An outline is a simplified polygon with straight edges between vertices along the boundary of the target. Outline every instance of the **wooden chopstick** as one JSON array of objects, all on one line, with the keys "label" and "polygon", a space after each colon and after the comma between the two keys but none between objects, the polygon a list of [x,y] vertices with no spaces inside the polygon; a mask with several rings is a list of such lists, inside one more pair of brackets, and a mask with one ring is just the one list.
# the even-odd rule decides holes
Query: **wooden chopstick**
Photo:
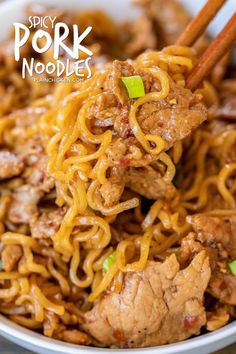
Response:
[{"label": "wooden chopstick", "polygon": [[185,46],[192,46],[197,39],[201,36],[206,29],[208,25],[215,16],[220,9],[224,4],[227,0],[208,0],[206,4],[201,10],[194,18],[189,24],[184,31],[180,36],[176,42],[176,45]]},{"label": "wooden chopstick", "polygon": [[186,80],[186,86],[191,90],[195,90],[204,79],[208,76],[210,72],[217,63],[231,48],[236,40],[236,12],[234,14],[226,25],[213,41],[208,47],[201,57],[199,61],[189,74]]}]

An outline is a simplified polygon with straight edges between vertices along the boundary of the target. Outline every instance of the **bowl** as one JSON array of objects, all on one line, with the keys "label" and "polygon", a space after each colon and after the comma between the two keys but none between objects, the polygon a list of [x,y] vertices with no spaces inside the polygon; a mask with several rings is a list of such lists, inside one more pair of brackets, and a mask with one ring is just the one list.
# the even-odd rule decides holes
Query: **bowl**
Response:
[{"label": "bowl", "polygon": [[[211,353],[226,346],[231,344],[236,341],[236,321],[233,322],[218,330],[197,337],[173,344],[149,348],[133,349],[109,349],[88,347],[70,344],[56,340],[48,338],[33,331],[24,328],[14,323],[0,314],[0,334],[9,340],[25,348],[37,353],[44,354],[61,354],[106,353],[111,352],[112,354],[124,352],[126,353],[167,354],[185,354],[189,353],[194,354],[204,354]],[[81,8],[91,9],[94,8],[99,8],[103,9],[107,12],[116,20],[132,19],[138,15],[139,11],[131,6],[131,0],[59,0],[36,0],[37,3],[53,6],[59,6],[66,9]],[[9,32],[13,27],[13,22],[23,20],[24,18],[24,5],[34,2],[33,0],[9,0],[0,4],[0,20],[1,26],[0,37],[0,41],[5,40]],[[211,34],[215,35],[223,26],[235,10],[235,0],[228,0],[227,4],[216,17],[209,27]],[[206,0],[191,1],[189,0],[180,0],[193,15],[202,7]]]}]

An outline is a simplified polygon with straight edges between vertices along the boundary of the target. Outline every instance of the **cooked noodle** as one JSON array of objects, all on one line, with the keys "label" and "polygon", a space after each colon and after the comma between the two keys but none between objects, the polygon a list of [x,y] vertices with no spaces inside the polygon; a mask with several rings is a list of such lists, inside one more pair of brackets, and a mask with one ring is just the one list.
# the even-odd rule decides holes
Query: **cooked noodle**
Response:
[{"label": "cooked noodle", "polygon": [[[190,112],[202,99],[210,110],[209,120],[194,131],[170,142],[178,127],[174,127],[167,135],[157,133],[142,121],[142,109],[149,106],[148,112],[152,118],[152,104],[165,117],[166,111],[178,111],[181,104],[185,107],[185,99],[179,92],[191,95],[185,87],[186,76],[193,67],[197,59],[194,49],[171,45],[160,51],[148,50],[134,59],[126,61],[123,69],[107,60],[105,64],[94,66],[92,78],[76,83],[61,83],[43,87],[30,81],[22,82],[17,67],[13,69],[9,78],[14,94],[7,93],[7,83],[2,84],[6,101],[1,109],[0,130],[0,142],[4,149],[23,154],[24,169],[1,182],[0,215],[1,247],[2,261],[4,266],[4,252],[15,248],[17,257],[12,266],[0,272],[0,311],[16,323],[31,329],[39,329],[47,336],[74,342],[65,336],[72,326],[83,330],[84,316],[108,292],[122,293],[124,279],[127,274],[142,272],[150,261],[163,261],[171,253],[175,254],[186,236],[194,231],[190,220],[195,215],[215,216],[225,218],[235,215],[236,184],[235,179],[236,166],[234,153],[236,136],[235,123],[222,120],[214,113],[222,99],[219,93],[220,89],[207,82],[191,96],[191,102],[187,108]],[[127,171],[131,173],[150,172],[157,174],[159,186],[163,186],[164,192],[152,199],[137,185],[131,187],[125,179]],[[36,189],[39,196],[35,203],[36,209],[30,210],[31,220],[21,221],[17,219],[21,209],[11,211],[17,198],[28,187],[32,195]],[[126,72],[141,76],[144,83],[146,95],[135,99],[130,99],[121,81],[121,76],[130,76]],[[97,343],[88,334],[79,331],[78,335],[83,344]],[[9,72],[11,65],[9,57],[4,64],[4,81]],[[104,263],[114,255],[114,262],[104,271]],[[44,165],[37,167],[38,155],[45,157]],[[149,190],[155,185],[155,178],[150,178]],[[24,147],[26,143],[30,153],[24,156]],[[24,122],[19,123],[21,114],[26,115]],[[95,21],[102,14],[90,17]],[[34,174],[38,167],[40,176]],[[162,129],[163,121],[156,129]],[[178,167],[181,171],[177,181]],[[129,126],[122,132],[123,125]],[[111,30],[112,41],[115,35]],[[55,219],[49,219],[55,213]]]}]

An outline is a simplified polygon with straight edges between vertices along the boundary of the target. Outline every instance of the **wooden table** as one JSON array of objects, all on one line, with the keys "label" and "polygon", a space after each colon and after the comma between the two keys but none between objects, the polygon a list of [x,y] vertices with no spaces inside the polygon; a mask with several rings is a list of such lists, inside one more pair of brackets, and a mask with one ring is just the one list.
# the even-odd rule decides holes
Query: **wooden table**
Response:
[{"label": "wooden table", "polygon": [[[33,353],[14,344],[0,337],[0,353],[5,354],[33,354]],[[233,345],[228,347],[213,354],[236,354],[236,344]]]}]

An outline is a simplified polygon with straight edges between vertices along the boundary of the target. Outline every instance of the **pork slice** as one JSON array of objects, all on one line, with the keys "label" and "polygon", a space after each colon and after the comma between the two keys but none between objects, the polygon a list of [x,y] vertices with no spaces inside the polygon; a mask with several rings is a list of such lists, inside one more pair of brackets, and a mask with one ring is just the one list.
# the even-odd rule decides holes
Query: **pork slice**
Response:
[{"label": "pork slice", "polygon": [[88,112],[87,119],[96,119],[102,121],[103,121],[108,118],[112,119],[114,115],[117,115],[121,113],[118,111],[117,102],[117,98],[115,94],[110,92],[101,92],[103,93],[97,95],[96,97],[96,101],[92,104],[90,106]]},{"label": "pork slice", "polygon": [[11,130],[11,138],[6,136],[5,137],[6,142],[10,138],[11,145],[14,145],[14,152],[21,157],[25,163],[24,157],[27,153],[29,149],[28,149],[27,145],[29,145],[34,141],[39,140],[39,134],[32,135],[30,138],[28,132],[31,135],[37,124],[40,118],[45,112],[45,108],[38,107],[36,108],[29,107],[15,110],[9,114],[9,118],[13,121],[13,126]]},{"label": "pork slice", "polygon": [[124,88],[124,86],[121,80],[122,77],[127,76],[131,76],[135,75],[135,70],[131,63],[127,61],[121,61],[115,60],[112,64],[112,68],[111,73],[105,81],[104,84],[104,90],[114,94],[117,98],[119,105],[123,106],[127,104],[128,104],[128,100],[129,100],[127,91]]},{"label": "pork slice", "polygon": [[16,264],[19,260],[23,254],[22,249],[19,245],[6,245],[3,250],[1,254],[1,258],[3,266],[4,271],[9,272],[13,270]]},{"label": "pork slice", "polygon": [[47,166],[48,158],[44,153],[39,155],[39,159],[34,163],[33,163],[26,168],[24,172],[24,176],[26,180],[27,183],[32,185],[33,186],[37,186],[41,191],[45,192],[49,192],[54,188],[55,184],[54,178],[48,175],[47,170]]},{"label": "pork slice", "polygon": [[16,128],[24,130],[27,128],[34,126],[42,115],[44,112],[45,114],[46,109],[42,107],[33,108],[31,107],[27,107],[29,108],[25,108],[17,110],[16,110],[9,115],[10,118],[14,120],[14,121]]},{"label": "pork slice", "polygon": [[133,57],[137,56],[138,55],[148,49],[157,49],[157,46],[158,40],[153,27],[152,22],[149,17],[145,14],[143,13],[142,15],[135,20],[131,26],[131,37],[126,46],[126,49],[129,54]]},{"label": "pork slice", "polygon": [[110,176],[105,183],[101,186],[99,190],[102,197],[104,201],[104,205],[108,207],[110,207],[118,203],[124,190],[125,183],[124,182],[124,170],[118,167],[114,166],[115,167],[112,167],[110,172]]},{"label": "pork slice", "polygon": [[24,162],[26,166],[32,166],[36,164],[45,154],[44,153],[44,149],[40,138],[38,135],[34,135],[34,136],[28,139],[25,139],[15,146],[15,152]]},{"label": "pork slice", "polygon": [[64,216],[66,212],[66,208],[58,208],[60,209],[43,211],[40,216],[37,215],[33,215],[30,220],[30,227],[31,235],[36,238],[48,238],[53,237],[58,230],[60,226]]},{"label": "pork slice", "polygon": [[137,168],[128,168],[125,173],[125,180],[126,186],[135,192],[149,199],[155,200],[159,198],[171,199],[173,196],[176,190],[172,183],[164,180],[160,173],[150,166],[145,166]]},{"label": "pork slice", "polygon": [[0,180],[2,180],[17,176],[23,171],[24,165],[22,161],[18,156],[11,152],[7,151],[0,151]]},{"label": "pork slice", "polygon": [[179,36],[183,31],[189,22],[190,20],[190,16],[184,8],[178,1],[174,0],[136,0],[136,3],[143,7],[149,19],[153,21],[153,25],[158,33],[161,41],[160,45],[163,46],[169,45],[173,45]]},{"label": "pork slice", "polygon": [[197,239],[202,243],[204,243],[209,246],[214,246],[214,244],[219,243],[225,248],[228,253],[232,258],[236,257],[236,216],[231,216],[228,218],[213,217],[199,214],[194,216],[189,216],[187,220],[192,226],[197,235]]},{"label": "pork slice", "polygon": [[69,330],[64,330],[59,333],[56,337],[58,337],[58,339],[60,339],[66,342],[75,344],[80,345],[89,345],[92,343],[91,339],[87,334],[76,329],[67,329]]},{"label": "pork slice", "polygon": [[190,232],[187,236],[183,238],[181,242],[181,246],[179,250],[178,257],[179,260],[182,267],[186,267],[192,260],[196,254],[197,254],[203,250],[205,250],[205,248],[200,242],[196,240],[196,234],[192,232]]},{"label": "pork slice", "polygon": [[232,274],[228,273],[224,273],[218,270],[216,270],[210,280],[209,285],[209,290],[211,294],[215,297],[220,300],[220,302],[232,305],[236,305],[236,277]]},{"label": "pork slice", "polygon": [[85,315],[86,322],[85,327],[87,331],[101,343],[108,346],[113,345],[119,347],[141,347],[159,345],[179,341],[187,338],[194,334],[199,334],[200,329],[206,322],[206,316],[203,304],[203,296],[209,281],[211,272],[210,270],[208,257],[204,251],[195,256],[189,267],[179,271],[179,264],[174,253],[162,263],[149,261],[143,271],[137,272],[129,272],[124,275],[123,287],[120,293],[110,291],[106,293],[90,312]]},{"label": "pork slice", "polygon": [[197,237],[197,234],[193,232],[190,232],[187,236],[183,238],[181,242],[181,246],[178,253],[178,260],[180,261],[181,267],[186,267],[199,252],[205,250],[209,259],[209,260],[212,272],[216,269],[218,261],[219,261],[219,249],[212,243],[208,245],[201,243]]},{"label": "pork slice", "polygon": [[[179,1],[175,0],[135,0],[135,3],[142,6],[148,19],[152,22],[152,26],[155,31],[156,37],[158,37],[158,50],[169,45],[173,45],[189,23],[191,19],[189,14],[184,7]],[[201,36],[194,46],[198,53],[200,53],[205,50],[208,44],[208,40],[205,36]]]},{"label": "pork slice", "polygon": [[[178,140],[185,138],[207,118],[207,111],[202,101],[201,95],[193,93],[188,89],[174,83],[170,81],[170,90],[169,94],[166,98],[155,101],[151,101],[143,104],[137,112],[137,119],[144,133],[162,137],[165,141],[167,151]],[[126,112],[129,107],[129,102],[126,90],[121,80],[122,76],[140,75],[144,83],[146,93],[160,91],[160,82],[150,73],[143,69],[135,70],[131,63],[127,62],[115,61],[113,65],[113,71],[111,75],[110,84],[106,87],[116,95],[123,112]],[[129,126],[128,114],[126,113],[114,117],[114,131],[123,138],[127,138],[134,135]]]},{"label": "pork slice", "polygon": [[15,150],[16,154],[24,161],[25,167],[23,176],[28,184],[39,187],[43,192],[49,192],[54,186],[54,178],[48,175],[47,171],[47,167],[48,157],[45,152],[42,142],[39,136],[37,134],[28,139],[27,139],[16,145]]},{"label": "pork slice", "polygon": [[141,107],[137,117],[140,125],[144,133],[162,137],[166,144],[166,150],[172,147],[177,140],[181,140],[185,138],[207,118],[207,111],[205,107],[201,102],[201,98],[187,89],[173,83],[171,83],[170,93],[167,98],[157,101],[153,101],[146,103]]},{"label": "pork slice", "polygon": [[114,139],[114,142],[111,143],[106,152],[106,155],[111,165],[116,166],[118,166],[125,169],[129,166],[133,166],[138,167],[151,163],[153,161],[153,157],[149,154],[144,154],[144,156],[138,159],[133,156],[132,149],[139,147],[136,145],[138,145],[137,141],[134,137],[130,137],[126,139],[120,138]]},{"label": "pork slice", "polygon": [[[136,115],[139,123],[144,134],[150,134],[156,136],[161,136],[165,142],[165,150],[170,149],[176,141],[184,139],[207,118],[207,112],[206,108],[202,102],[202,96],[198,94],[193,93],[188,89],[174,83],[170,80],[170,90],[167,97],[163,99],[147,102],[142,105],[138,110]],[[127,90],[122,82],[121,78],[134,75],[141,75],[144,84],[146,93],[160,91],[160,83],[157,78],[145,69],[136,69],[131,61],[116,61],[112,65],[111,73],[106,80],[104,84],[104,90],[108,92],[113,97],[112,104],[115,107],[107,107],[108,110],[114,113],[112,117],[114,123],[113,130],[113,134],[122,139],[125,145],[127,145],[126,140],[134,138],[134,131],[132,131],[129,122],[129,113],[132,100],[129,99]],[[101,102],[101,97],[109,94],[104,92],[98,99],[98,106],[106,99],[104,97]],[[119,110],[117,115],[117,106]],[[103,112],[104,118],[106,116]]]},{"label": "pork slice", "polygon": [[9,221],[17,224],[24,223],[29,223],[33,215],[37,215],[38,211],[37,209],[37,205],[43,194],[42,193],[39,188],[26,184],[16,188],[13,194],[13,200],[8,211],[7,217]]},{"label": "pork slice", "polygon": [[[119,135],[125,138],[129,137],[129,135],[133,135],[130,129],[128,129],[128,115],[129,113],[127,104],[121,104],[119,101],[119,93],[121,90],[116,92],[116,94],[109,92],[105,92],[107,91],[101,93],[96,96],[96,101],[92,104],[91,104],[89,108],[87,117],[90,121],[90,125],[96,128],[100,127],[101,128],[105,128],[114,127],[114,131],[119,131]],[[122,85],[121,81],[119,77],[116,78],[120,85]],[[126,92],[123,93],[126,95]]]},{"label": "pork slice", "polygon": [[[228,264],[231,260],[236,258],[236,216],[231,216],[227,218],[213,217],[205,215],[196,215],[190,217],[186,220],[192,224],[193,229],[196,233],[194,238],[191,242],[188,253],[194,255],[194,250],[196,247],[203,247],[206,251],[210,260],[210,262],[212,273],[208,289],[211,294],[222,302],[227,304],[236,305],[236,278],[230,271]],[[181,259],[188,258],[186,251],[187,251],[187,243],[190,236],[182,241],[181,254]],[[192,242],[194,242],[194,247]]]}]

